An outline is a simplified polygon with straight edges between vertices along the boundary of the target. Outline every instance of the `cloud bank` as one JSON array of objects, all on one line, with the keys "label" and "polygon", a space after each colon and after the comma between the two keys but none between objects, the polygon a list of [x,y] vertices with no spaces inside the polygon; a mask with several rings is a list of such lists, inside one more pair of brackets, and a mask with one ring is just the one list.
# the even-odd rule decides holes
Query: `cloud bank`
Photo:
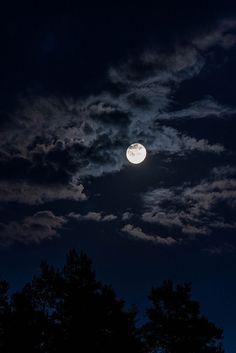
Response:
[{"label": "cloud bank", "polygon": [[236,207],[236,179],[230,178],[219,179],[215,180],[210,178],[202,181],[197,185],[184,184],[178,187],[168,188],[158,188],[148,192],[143,195],[143,199],[145,211],[142,215],[142,221],[150,223],[156,223],[163,226],[177,231],[187,235],[204,235],[212,233],[213,230],[220,229],[236,229],[236,223],[222,211],[222,205],[227,210],[235,211]]}]

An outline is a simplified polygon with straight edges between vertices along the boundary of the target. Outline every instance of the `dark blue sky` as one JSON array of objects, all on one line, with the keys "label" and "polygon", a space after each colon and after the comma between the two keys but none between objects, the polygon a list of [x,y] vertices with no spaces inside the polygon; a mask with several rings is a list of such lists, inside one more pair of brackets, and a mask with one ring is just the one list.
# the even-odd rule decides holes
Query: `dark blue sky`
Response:
[{"label": "dark blue sky", "polygon": [[[211,2],[192,4],[166,1],[162,5],[138,6],[130,2],[124,6],[114,4],[78,7],[67,6],[46,8],[42,6],[6,8],[1,11],[0,106],[0,276],[10,281],[13,289],[19,288],[36,273],[42,259],[61,267],[67,250],[73,247],[85,250],[92,259],[99,279],[112,284],[120,296],[144,310],[148,290],[165,279],[171,279],[177,282],[192,281],[194,298],[200,300],[203,313],[224,329],[226,353],[235,353],[234,337],[236,325],[236,287],[234,280],[236,265],[235,217],[236,201],[236,166],[235,161],[236,103],[235,96],[236,68],[236,5],[218,5]],[[125,157],[126,149],[133,142],[143,143],[147,150],[147,159],[140,165],[130,165]]]}]

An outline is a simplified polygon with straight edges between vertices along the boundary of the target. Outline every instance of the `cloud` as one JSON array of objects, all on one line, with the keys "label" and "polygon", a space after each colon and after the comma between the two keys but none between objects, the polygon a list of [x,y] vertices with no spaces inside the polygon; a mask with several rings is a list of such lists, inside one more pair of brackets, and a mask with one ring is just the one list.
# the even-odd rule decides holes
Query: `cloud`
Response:
[{"label": "cloud", "polygon": [[8,246],[14,243],[22,243],[27,244],[34,243],[38,243],[44,240],[52,239],[59,236],[58,231],[62,229],[64,224],[66,223],[66,219],[55,215],[50,211],[47,210],[38,212],[31,216],[25,218],[21,221],[18,222],[0,223],[0,244],[4,246]]},{"label": "cloud", "polygon": [[221,255],[226,253],[230,253],[234,252],[235,248],[233,245],[226,243],[222,245],[213,246],[213,247],[204,248],[203,250],[211,255],[218,256],[216,255]]},{"label": "cloud", "polygon": [[137,227],[134,226],[130,224],[126,224],[122,229],[122,231],[127,233],[131,236],[138,239],[146,241],[155,243],[156,244],[164,245],[168,246],[175,245],[177,242],[174,238],[170,237],[163,237],[156,235],[150,235],[145,233],[141,228]]},{"label": "cloud", "polygon": [[208,117],[223,118],[236,113],[236,109],[225,106],[217,102],[214,98],[210,97],[206,97],[205,99],[191,103],[187,108],[171,112],[168,112],[158,115],[157,120],[174,119],[199,119]]},{"label": "cloud", "polygon": [[117,219],[117,216],[112,214],[108,214],[104,215],[103,214],[102,212],[91,212],[91,211],[84,215],[73,213],[72,211],[68,216],[68,217],[78,221],[83,221],[87,220],[88,221],[105,222],[109,222]]},{"label": "cloud", "polygon": [[35,184],[27,182],[13,181],[0,181],[0,198],[1,202],[16,202],[23,203],[31,205],[36,205],[41,204],[47,202],[58,200],[66,200],[81,201],[86,200],[86,196],[84,192],[84,188],[82,184],[74,184],[70,183],[66,185],[45,185]]},{"label": "cloud", "polygon": [[130,212],[124,212],[122,215],[122,221],[125,221],[133,217],[131,216],[134,215]]},{"label": "cloud", "polygon": [[103,221],[112,221],[117,219],[117,216],[112,214],[107,214],[109,215],[105,215],[103,218]]},{"label": "cloud", "polygon": [[235,45],[236,43],[236,36],[234,32],[236,27],[236,21],[233,19],[226,19],[218,23],[217,27],[213,29],[208,33],[204,33],[193,40],[193,44],[198,48],[201,50],[208,50],[215,46],[217,46],[221,47],[225,49],[229,49]]},{"label": "cloud", "polygon": [[200,101],[195,101],[180,110],[173,111],[174,97],[181,83],[196,78],[207,63],[208,48],[212,48],[213,44],[228,48],[234,44],[234,35],[230,32],[235,26],[235,20],[221,22],[214,30],[194,38],[193,42],[184,46],[176,45],[172,52],[147,51],[108,70],[107,78],[108,86],[99,93],[78,99],[58,97],[26,97],[20,101],[18,109],[1,125],[0,158],[0,198],[4,201],[14,201],[34,204],[63,199],[82,201],[86,198],[83,188],[88,178],[95,177],[118,172],[128,165],[125,156],[127,146],[136,141],[143,143],[152,154],[163,153],[181,156],[197,151],[220,154],[225,151],[224,146],[217,143],[213,144],[204,139],[198,139],[193,132],[191,136],[187,135],[179,124],[178,128],[166,126],[165,120],[190,117],[195,118],[216,117],[225,117],[234,112],[232,108],[224,106],[211,97],[207,97]]},{"label": "cloud", "polygon": [[197,151],[209,153],[214,153],[218,154],[223,152],[225,150],[223,146],[219,144],[209,144],[208,140],[204,139],[200,139],[198,140],[195,138],[182,133],[172,127],[162,126],[156,123],[153,128],[153,132],[156,138],[149,142],[149,150],[154,153],[165,152],[171,155],[175,154],[181,156]]},{"label": "cloud", "polygon": [[231,176],[236,177],[236,167],[231,165],[226,165],[222,166],[214,167],[211,172],[212,175],[218,178],[225,177],[229,177],[227,176],[233,177]]},{"label": "cloud", "polygon": [[122,84],[130,87],[137,95],[142,93],[145,97],[147,92],[152,93],[148,98],[154,99],[156,93],[160,99],[157,106],[163,110],[170,101],[171,87],[165,86],[171,82],[174,83],[179,83],[187,79],[189,79],[199,74],[205,63],[204,56],[192,46],[190,45],[185,47],[181,46],[176,47],[172,53],[167,54],[162,52],[148,51],[144,52],[141,56],[131,59],[118,67],[112,67],[109,71],[109,79],[115,84],[123,83]]},{"label": "cloud", "polygon": [[229,220],[230,219],[219,210],[223,204],[226,208],[233,210],[236,206],[236,179],[225,178],[216,180],[210,178],[202,180],[199,184],[194,185],[188,184],[184,184],[178,187],[168,188],[158,188],[148,192],[143,195],[144,206],[146,210],[142,215],[143,222],[155,223],[170,228],[175,229],[182,232],[182,234],[193,235],[210,234],[213,229],[236,229],[236,223]]}]

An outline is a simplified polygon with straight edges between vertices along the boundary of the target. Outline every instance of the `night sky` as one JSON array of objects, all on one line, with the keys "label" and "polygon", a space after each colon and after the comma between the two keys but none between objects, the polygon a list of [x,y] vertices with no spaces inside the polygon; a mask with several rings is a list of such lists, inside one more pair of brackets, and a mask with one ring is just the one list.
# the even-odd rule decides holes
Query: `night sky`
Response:
[{"label": "night sky", "polygon": [[[147,301],[147,294],[152,286],[159,285],[163,279],[171,279],[175,282],[192,281],[194,298],[200,301],[203,313],[224,330],[226,353],[235,353],[236,311],[236,237],[236,162],[236,6],[210,2],[186,3],[165,1],[160,4],[138,6],[134,3],[101,5],[41,7],[34,4],[30,7],[10,5],[1,9],[0,20],[1,55],[0,62],[0,276],[10,282],[12,290],[18,289],[36,273],[42,260],[60,267],[69,248],[84,249],[91,258],[99,280],[112,284],[120,297],[125,298],[129,305],[136,304],[142,313]],[[134,166],[126,160],[126,148],[133,142],[141,142],[147,148],[147,157],[143,163]]]}]

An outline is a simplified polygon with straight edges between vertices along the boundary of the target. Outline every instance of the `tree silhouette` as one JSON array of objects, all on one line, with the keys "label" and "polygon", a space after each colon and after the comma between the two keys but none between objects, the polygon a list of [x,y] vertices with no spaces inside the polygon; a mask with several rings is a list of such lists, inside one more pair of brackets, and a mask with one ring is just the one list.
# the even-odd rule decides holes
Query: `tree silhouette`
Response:
[{"label": "tree silhouette", "polygon": [[84,252],[78,254],[73,250],[68,253],[64,267],[60,271],[45,263],[41,263],[39,275],[34,277],[31,282],[25,285],[22,290],[12,295],[10,300],[8,296],[8,284],[4,281],[0,282],[0,353],[13,353],[20,351],[27,353],[72,353],[76,352],[111,353],[125,352],[134,353],[149,353],[153,352],[170,353],[223,353],[220,343],[222,336],[222,331],[204,317],[200,315],[198,302],[191,300],[191,288],[188,284],[178,286],[174,289],[172,282],[166,282],[159,288],[153,288],[150,295],[151,305],[147,311],[147,322],[139,329],[136,325],[136,310],[125,310],[125,301],[118,299],[112,288],[97,281],[95,274],[91,266],[91,261]]},{"label": "tree silhouette", "polygon": [[[113,289],[98,282],[91,267],[91,262],[85,253],[78,254],[73,250],[68,253],[66,262],[62,271],[58,271],[44,263],[40,266],[41,271],[39,276],[33,278],[32,282],[25,286],[22,292],[13,295],[12,308],[13,330],[19,347],[25,352],[43,352],[54,353],[79,351],[84,352],[110,353],[111,351],[115,353],[128,348],[130,352],[140,353],[140,345],[135,324],[136,312],[124,310],[124,302],[118,299]],[[31,336],[27,341],[26,332]]]},{"label": "tree silhouette", "polygon": [[91,262],[83,252],[78,256],[75,251],[71,251],[68,255],[62,274],[64,282],[62,297],[58,304],[56,320],[61,323],[62,335],[63,339],[59,346],[71,351],[76,346],[84,352],[94,352],[103,353],[124,351],[128,348],[130,352],[138,352],[138,346],[137,339],[135,335],[135,314],[124,310],[124,302],[117,299],[114,291],[109,287],[103,285],[95,279],[95,275],[91,268]]},{"label": "tree silhouette", "polygon": [[199,303],[191,299],[191,288],[190,284],[177,285],[175,289],[171,281],[165,281],[161,287],[152,289],[149,298],[151,302],[151,306],[147,310],[148,322],[142,327],[143,337],[145,342],[146,352],[177,353],[222,353],[223,349],[220,343],[223,334],[222,330],[218,328],[205,317],[200,314]]},{"label": "tree silhouette", "polygon": [[19,350],[25,353],[42,352],[44,339],[47,320],[47,317],[43,311],[37,310],[35,309],[30,285],[26,285],[21,292],[15,293],[12,297],[11,303],[10,324],[8,338],[8,348],[10,352],[15,352]]},{"label": "tree silhouette", "polygon": [[8,300],[8,283],[5,281],[0,281],[0,352],[5,352],[7,349],[8,343],[7,345],[8,320],[9,320],[10,306]]}]

